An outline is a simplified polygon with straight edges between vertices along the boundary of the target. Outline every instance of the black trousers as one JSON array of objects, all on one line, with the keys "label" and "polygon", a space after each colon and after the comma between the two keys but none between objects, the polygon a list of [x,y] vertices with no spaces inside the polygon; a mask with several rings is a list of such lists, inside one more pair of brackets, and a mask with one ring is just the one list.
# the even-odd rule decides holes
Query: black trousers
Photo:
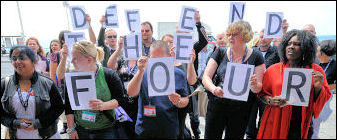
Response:
[{"label": "black trousers", "polygon": [[222,103],[213,101],[210,99],[208,103],[206,118],[205,135],[205,139],[221,139],[223,134],[224,129],[225,131],[225,139],[243,139],[244,137],[248,122],[251,108],[251,101],[249,101],[240,105],[235,106]]},{"label": "black trousers", "polygon": [[[260,126],[261,120],[264,110],[266,106],[266,104],[262,102],[260,98],[256,96],[255,95],[254,100],[252,104],[252,107],[249,119],[248,125],[246,131],[246,138],[249,139],[256,139],[258,131]],[[256,127],[257,112],[259,114],[258,127]]]}]

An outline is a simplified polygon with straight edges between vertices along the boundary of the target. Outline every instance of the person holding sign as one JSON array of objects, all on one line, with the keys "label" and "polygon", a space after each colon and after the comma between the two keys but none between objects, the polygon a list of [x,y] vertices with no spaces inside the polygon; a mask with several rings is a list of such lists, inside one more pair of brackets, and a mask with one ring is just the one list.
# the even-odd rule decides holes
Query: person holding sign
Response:
[{"label": "person holding sign", "polygon": [[[118,134],[117,130],[114,125],[116,120],[115,113],[114,109],[124,102],[121,99],[123,95],[123,85],[116,72],[101,66],[97,64],[97,61],[101,61],[104,54],[103,49],[95,47],[94,43],[84,40],[75,43],[72,48],[72,62],[76,71],[81,72],[95,72],[95,80],[97,99],[93,99],[89,101],[89,105],[92,110],[72,110],[68,94],[72,94],[66,90],[65,103],[66,108],[65,111],[68,123],[68,128],[67,132],[70,136],[71,139],[78,138],[86,138],[101,139],[108,138],[106,139],[118,138]],[[74,89],[75,87],[71,87]]]},{"label": "person holding sign", "polygon": [[[114,29],[110,28],[111,29],[106,29],[104,26],[105,21],[106,23],[106,17],[104,16],[102,16],[100,20],[101,26],[101,27],[98,38],[98,45],[100,48],[101,46],[104,51],[104,58],[102,64],[105,67],[107,67],[107,65],[109,58],[117,49],[117,33]],[[119,55],[119,59],[123,58],[121,57],[123,56]]]},{"label": "person holding sign", "polygon": [[[330,97],[331,95],[323,69],[318,65],[314,63],[317,45],[316,38],[313,34],[308,31],[300,30],[293,30],[286,33],[283,37],[279,47],[279,55],[281,59],[281,62],[271,66],[266,70],[263,81],[263,89],[258,95],[267,105],[264,112],[258,134],[257,139],[306,139],[308,134],[309,127],[312,115],[317,119],[323,107]],[[310,91],[309,103],[308,106],[299,106],[287,105],[289,101],[281,97],[283,79],[286,68],[299,68],[312,69],[312,81]],[[298,91],[304,90],[297,86],[292,85],[299,97],[303,97],[303,93]]]},{"label": "person holding sign", "polygon": [[[265,68],[264,60],[261,53],[246,47],[246,43],[252,39],[253,35],[252,29],[249,23],[242,20],[238,20],[229,25],[226,31],[226,38],[230,44],[230,48],[218,48],[212,55],[207,64],[203,77],[202,83],[208,91],[208,97],[209,99],[206,117],[205,136],[206,139],[220,139],[225,128],[225,138],[243,139],[247,125],[253,99],[252,99],[255,94],[261,91],[263,75]],[[232,92],[224,93],[222,87],[224,82],[225,76],[231,77],[233,75],[226,75],[227,65],[229,62],[234,63],[241,63],[255,66],[254,73],[250,78],[250,80],[246,78],[247,81],[239,81],[240,83],[244,82],[250,85],[250,91],[248,91],[249,96],[247,101],[240,101],[231,99],[223,98],[224,94],[229,94],[236,96]],[[235,78],[233,82],[238,82]],[[248,75],[248,71],[246,75]]]},{"label": "person holding sign", "polygon": [[[175,88],[175,93],[172,93],[167,96],[149,96],[148,86],[150,86],[147,79],[147,73],[144,74],[146,66],[148,59],[145,55],[138,60],[138,70],[136,74],[130,82],[127,89],[127,93],[131,96],[135,96],[139,95],[138,105],[138,112],[136,125],[135,130],[139,137],[143,139],[146,138],[169,138],[176,139],[178,135],[178,117],[177,108],[182,108],[186,107],[189,101],[188,99],[187,86],[186,88],[187,83],[186,78],[183,71],[175,67],[174,66]],[[150,47],[150,51],[149,55],[152,58],[168,57],[169,53],[169,47],[167,43],[163,41],[159,40],[152,43]]]},{"label": "person holding sign", "polygon": [[9,128],[9,134],[11,139],[60,139],[60,135],[57,131],[58,118],[64,110],[63,102],[56,85],[52,80],[36,71],[35,65],[37,61],[35,52],[30,48],[26,46],[16,46],[11,48],[9,56],[15,71],[14,75],[1,79],[1,124]]}]

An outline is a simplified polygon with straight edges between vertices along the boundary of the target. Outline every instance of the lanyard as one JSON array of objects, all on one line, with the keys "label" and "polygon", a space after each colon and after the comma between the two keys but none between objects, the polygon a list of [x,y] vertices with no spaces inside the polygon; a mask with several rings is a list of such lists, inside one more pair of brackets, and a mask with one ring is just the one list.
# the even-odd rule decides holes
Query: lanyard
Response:
[{"label": "lanyard", "polygon": [[28,94],[26,98],[26,101],[23,100],[22,94],[19,86],[18,89],[18,93],[20,101],[22,105],[25,109],[25,112],[28,106],[28,102],[30,95],[31,90],[32,92],[32,88],[29,89]]},{"label": "lanyard", "polygon": [[[243,56],[241,64],[242,63],[243,63],[247,54],[248,50],[247,51],[247,47],[245,47],[245,51]],[[233,62],[233,53],[231,49],[230,52],[230,62]]]},{"label": "lanyard", "polygon": [[97,69],[95,73],[95,78],[96,78],[100,69],[99,65],[97,64],[96,63]]},{"label": "lanyard", "polygon": [[324,73],[326,73],[326,71],[328,68],[332,60],[330,59],[328,64],[326,66],[324,70]]},{"label": "lanyard", "polygon": [[137,66],[137,62],[133,67],[130,68],[130,64],[128,64],[128,75],[130,78],[131,74],[133,74],[133,72]]}]

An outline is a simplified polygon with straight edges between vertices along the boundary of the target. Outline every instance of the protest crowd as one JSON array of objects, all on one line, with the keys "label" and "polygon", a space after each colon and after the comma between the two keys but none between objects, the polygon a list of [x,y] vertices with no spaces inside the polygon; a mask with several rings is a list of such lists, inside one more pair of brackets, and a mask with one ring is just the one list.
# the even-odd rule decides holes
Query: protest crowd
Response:
[{"label": "protest crowd", "polygon": [[[242,5],[234,2],[231,6],[229,24],[225,31],[217,35],[215,45],[209,45],[210,41],[202,24],[199,12],[196,8],[183,6],[180,19],[174,34],[166,34],[160,40],[153,38],[153,27],[150,21],[140,22],[138,10],[126,10],[127,23],[130,33],[126,35],[118,35],[114,28],[118,27],[116,5],[109,6],[99,21],[101,27],[97,38],[91,26],[91,16],[80,6],[70,6],[74,30],[88,30],[89,39],[85,39],[84,32],[64,30],[50,42],[50,51],[47,56],[36,37],[28,37],[24,46],[15,46],[10,49],[9,56],[15,72],[12,76],[1,79],[1,124],[7,127],[6,138],[15,139],[61,139],[60,134],[68,134],[70,139],[146,139],[150,138],[189,139],[200,139],[199,116],[205,117],[205,139],[243,139],[246,134],[246,139],[317,139],[320,128],[320,123],[326,121],[332,111],[329,104],[336,89],[336,40],[318,41],[314,25],[308,23],[301,28],[288,31],[289,23],[281,12],[267,13],[267,25],[260,32],[258,37],[253,38],[254,33],[249,21],[243,21]],[[186,127],[185,122],[188,113],[190,118],[191,130]],[[63,124],[63,129],[59,133],[57,124],[60,120]],[[198,40],[194,40],[193,30],[197,30]],[[81,17],[84,23],[79,22]]]}]

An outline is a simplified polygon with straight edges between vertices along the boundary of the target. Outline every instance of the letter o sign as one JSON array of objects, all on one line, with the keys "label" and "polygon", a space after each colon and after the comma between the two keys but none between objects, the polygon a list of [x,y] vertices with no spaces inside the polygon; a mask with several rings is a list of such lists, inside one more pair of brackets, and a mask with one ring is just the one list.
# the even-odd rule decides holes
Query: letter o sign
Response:
[{"label": "letter o sign", "polygon": [[[169,73],[168,67],[162,62],[158,62],[154,64],[153,65],[150,70],[150,83],[153,88],[153,90],[155,90],[157,92],[163,92],[167,90],[170,82]],[[166,75],[165,73],[166,77],[166,83],[163,89],[161,89],[157,88],[155,84],[153,78],[154,80],[154,70],[159,66],[160,66],[164,68]]]}]

